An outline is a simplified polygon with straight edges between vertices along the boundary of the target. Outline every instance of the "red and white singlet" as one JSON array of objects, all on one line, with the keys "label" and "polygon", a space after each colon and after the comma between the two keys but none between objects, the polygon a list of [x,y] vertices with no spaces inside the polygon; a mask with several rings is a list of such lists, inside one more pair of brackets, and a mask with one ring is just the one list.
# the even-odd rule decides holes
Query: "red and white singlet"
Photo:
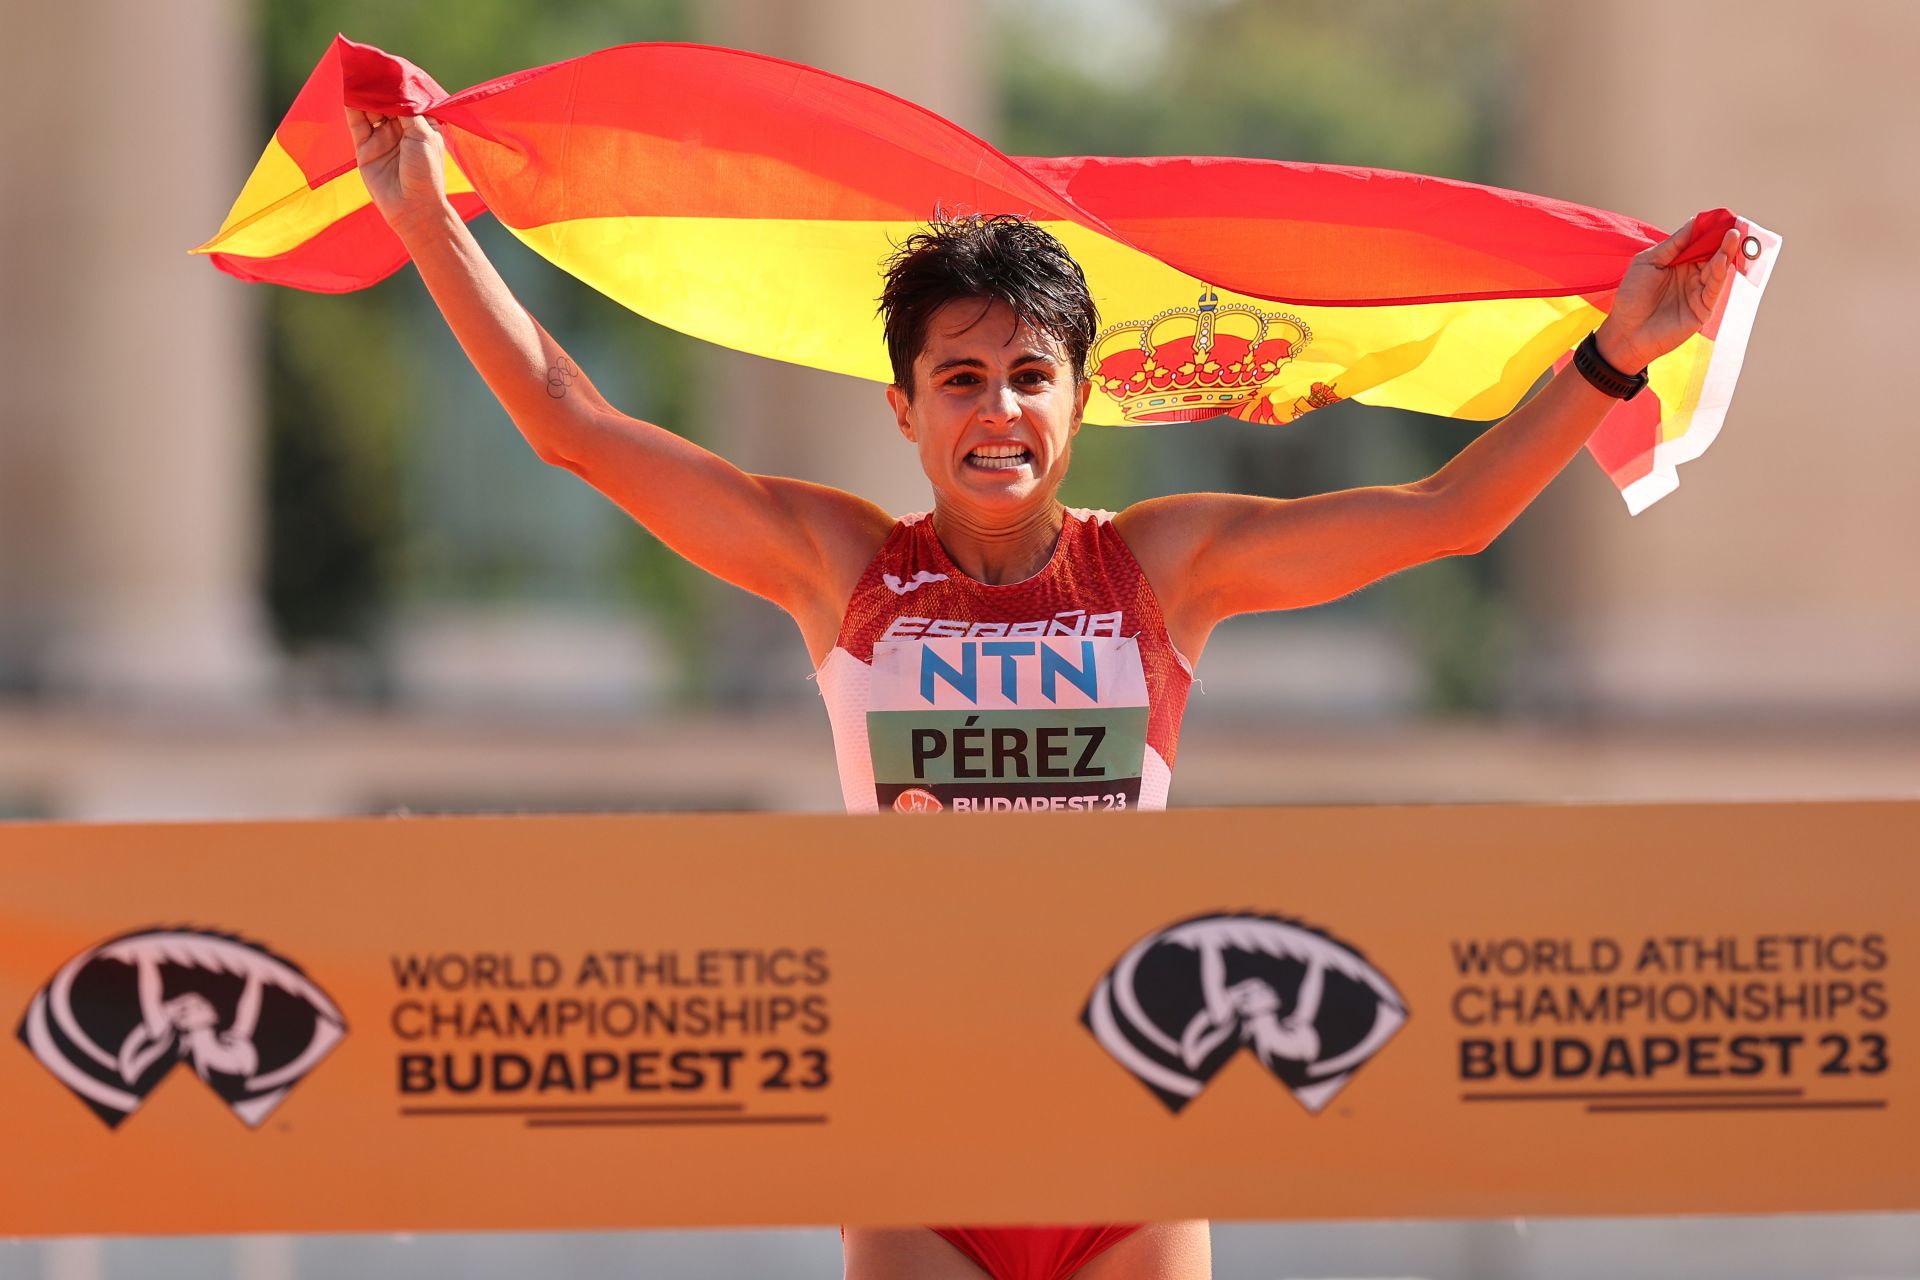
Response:
[{"label": "red and white singlet", "polygon": [[864,572],[850,599],[835,646],[817,673],[832,726],[847,811],[967,811],[1164,809],[1181,719],[1193,680],[1191,664],[1172,646],[1157,599],[1107,512],[1068,508],[1055,552],[1041,572],[1017,584],[991,585],[971,580],[949,559],[925,513],[901,518]]}]

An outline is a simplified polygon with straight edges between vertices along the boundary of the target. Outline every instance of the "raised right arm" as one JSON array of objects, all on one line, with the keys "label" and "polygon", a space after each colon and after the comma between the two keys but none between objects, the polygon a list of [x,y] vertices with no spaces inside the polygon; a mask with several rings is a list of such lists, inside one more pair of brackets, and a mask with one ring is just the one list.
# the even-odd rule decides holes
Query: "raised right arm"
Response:
[{"label": "raised right arm", "polygon": [[348,109],[361,171],[376,205],[405,244],[426,286],[469,359],[542,461],[574,471],[685,558],[716,576],[777,603],[795,617],[817,664],[831,648],[846,599],[893,521],[865,499],[825,486],[747,473],[717,455],[654,424],[629,417],[610,406],[554,339],[518,303],[447,199],[443,187],[443,142],[425,119],[374,116]]}]

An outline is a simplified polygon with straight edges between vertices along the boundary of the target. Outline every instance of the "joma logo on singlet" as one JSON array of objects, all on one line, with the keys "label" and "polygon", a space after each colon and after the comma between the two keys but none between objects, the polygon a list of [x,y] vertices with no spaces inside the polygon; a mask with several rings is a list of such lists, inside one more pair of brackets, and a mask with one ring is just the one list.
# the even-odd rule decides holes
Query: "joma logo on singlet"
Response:
[{"label": "joma logo on singlet", "polygon": [[1091,701],[1099,700],[1099,674],[1094,642],[1082,641],[1077,664],[1059,649],[1026,640],[991,640],[957,645],[959,662],[957,666],[930,647],[920,650],[919,692],[923,701],[934,705],[937,685],[943,683],[969,702],[978,704],[982,661],[997,662],[1001,695],[1009,702],[1019,703],[1023,673],[1031,673],[1037,660],[1039,694],[1050,703],[1057,703],[1060,683],[1064,680]]},{"label": "joma logo on singlet", "polygon": [[923,586],[948,580],[948,575],[920,569],[911,580],[903,580],[897,575],[888,573],[881,575],[885,584],[895,595],[905,595],[917,590]]},{"label": "joma logo on singlet", "polygon": [[1104,637],[1119,638],[1122,634],[1122,611],[1089,614],[1084,610],[1067,610],[1047,619],[1018,622],[968,622],[963,620],[908,616],[895,617],[878,639],[883,642],[919,639],[1068,636]]}]

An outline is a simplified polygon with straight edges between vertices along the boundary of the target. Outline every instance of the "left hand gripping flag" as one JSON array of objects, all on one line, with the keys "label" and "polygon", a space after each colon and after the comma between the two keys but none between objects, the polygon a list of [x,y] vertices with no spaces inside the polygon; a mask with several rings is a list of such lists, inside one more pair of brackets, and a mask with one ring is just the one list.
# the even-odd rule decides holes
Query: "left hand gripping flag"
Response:
[{"label": "left hand gripping flag", "polygon": [[[1229,158],[1011,158],[931,112],[869,86],[767,56],[686,44],[631,44],[501,78],[452,95],[406,61],[339,37],[304,86],[216,236],[195,250],[238,278],[335,293],[372,285],[405,264],[407,252],[373,207],[356,168],[342,106],[435,119],[448,143],[448,196],[464,218],[486,209],[536,252],[637,312],[685,333],[752,353],[883,382],[891,379],[875,309],[881,260],[935,210],[1022,214],[1045,224],[1082,263],[1105,326],[1090,356],[1089,422],[1126,425],[1182,422],[1221,415],[1280,424],[1345,398],[1465,419],[1499,418],[1603,319],[1630,259],[1666,234],[1633,218],[1524,193],[1393,171]],[[1723,422],[1761,295],[1779,251],[1780,237],[1722,208],[1699,215],[1682,262],[1708,257],[1730,227],[1741,233],[1740,271],[1702,332],[1651,366],[1649,389],[1611,413],[1588,446],[1636,513],[1677,486],[1676,466],[1703,453]]]}]

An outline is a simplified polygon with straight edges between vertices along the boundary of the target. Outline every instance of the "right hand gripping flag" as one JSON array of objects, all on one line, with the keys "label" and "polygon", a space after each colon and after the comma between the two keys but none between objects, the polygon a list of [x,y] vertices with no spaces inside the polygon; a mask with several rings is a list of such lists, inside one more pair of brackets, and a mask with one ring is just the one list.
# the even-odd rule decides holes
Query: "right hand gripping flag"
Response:
[{"label": "right hand gripping flag", "polygon": [[[1126,425],[1183,422],[1220,415],[1281,424],[1344,398],[1465,419],[1499,418],[1602,320],[1631,257],[1666,237],[1641,221],[1540,196],[1393,171],[1229,158],[1009,158],[941,117],[882,91],[798,64],[738,51],[681,44],[633,44],[514,74],[450,95],[411,63],[340,37],[328,51],[281,124],[218,234],[196,250],[236,277],[328,292],[367,287],[404,265],[407,253],[373,207],[357,172],[342,105],[436,120],[449,146],[448,195],[465,218],[486,209],[538,253],[637,312],[686,333],[748,352],[883,382],[892,380],[875,310],[882,260],[935,211],[1024,214],[1046,225],[1083,265],[1105,326],[1090,357],[1089,422]],[[1651,366],[1649,390],[1613,409],[1588,446],[1636,513],[1677,486],[1676,466],[1701,454],[1722,425],[1780,237],[1722,208],[1699,215],[1681,261],[1705,259],[1731,226],[1741,232],[1740,270],[1703,332]]]}]

